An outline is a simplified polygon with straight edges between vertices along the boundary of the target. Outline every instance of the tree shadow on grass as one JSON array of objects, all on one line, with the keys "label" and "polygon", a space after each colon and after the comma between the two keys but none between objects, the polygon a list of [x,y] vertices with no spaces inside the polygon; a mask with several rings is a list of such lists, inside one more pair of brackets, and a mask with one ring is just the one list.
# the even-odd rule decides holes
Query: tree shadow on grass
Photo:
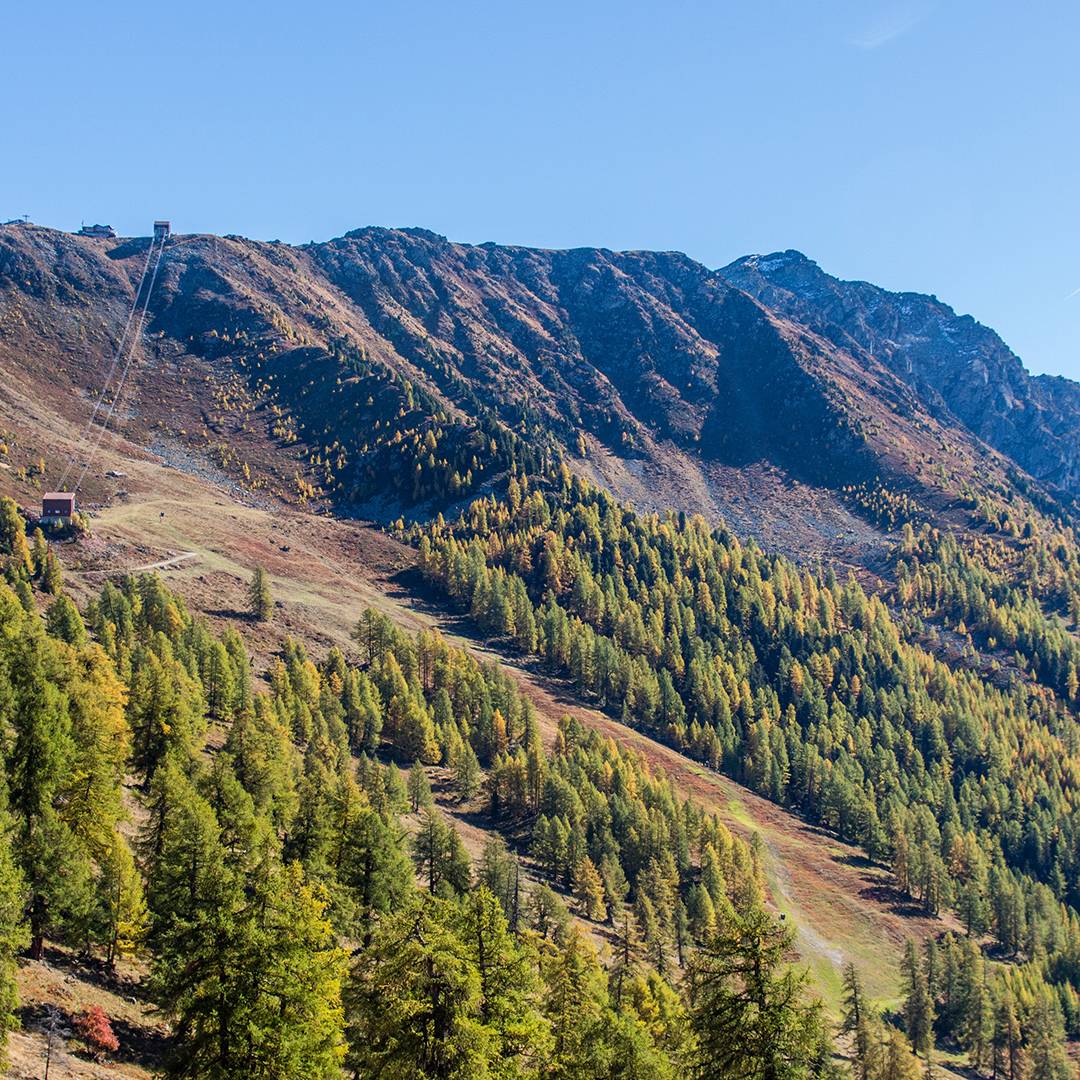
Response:
[{"label": "tree shadow on grass", "polygon": [[878,882],[859,890],[859,896],[872,901],[884,907],[892,913],[905,918],[927,918],[929,914],[924,906],[919,902],[914,900],[896,886]]},{"label": "tree shadow on grass", "polygon": [[254,616],[250,611],[233,608],[219,608],[217,609],[208,609],[205,613],[208,617],[240,621],[249,624],[253,624],[257,621]]},{"label": "tree shadow on grass", "polygon": [[[135,1065],[155,1071],[160,1070],[172,1041],[163,1028],[133,1023],[121,1018],[110,1017],[110,1025],[119,1043],[118,1049],[101,1060]],[[70,1009],[57,1003],[43,1002],[21,1007],[15,1011],[24,1030],[37,1032],[48,1038],[50,1033],[59,1041],[53,1047],[62,1048],[64,1053],[88,1061],[100,1061],[83,1048],[74,1032],[75,1023],[82,1010]]]}]

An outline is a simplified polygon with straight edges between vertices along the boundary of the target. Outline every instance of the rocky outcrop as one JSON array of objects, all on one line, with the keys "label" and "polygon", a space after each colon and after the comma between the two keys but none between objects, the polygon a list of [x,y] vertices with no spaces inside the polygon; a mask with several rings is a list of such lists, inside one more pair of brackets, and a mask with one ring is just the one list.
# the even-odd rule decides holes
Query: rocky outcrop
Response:
[{"label": "rocky outcrop", "polygon": [[823,272],[817,264],[797,251],[743,257],[720,271],[723,277],[776,312],[799,323],[859,357],[882,362],[913,387],[939,419],[958,419],[977,437],[1009,457],[1037,479],[1075,495],[1080,494],[1080,384],[1059,377],[1031,376],[1018,358],[995,332],[967,315],[960,315],[935,297],[916,293],[894,293],[865,282],[839,280]]}]

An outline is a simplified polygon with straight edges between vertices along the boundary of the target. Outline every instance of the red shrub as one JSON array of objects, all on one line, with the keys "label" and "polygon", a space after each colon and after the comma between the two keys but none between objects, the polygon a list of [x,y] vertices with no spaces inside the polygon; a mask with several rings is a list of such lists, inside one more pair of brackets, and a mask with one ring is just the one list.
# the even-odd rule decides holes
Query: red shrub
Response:
[{"label": "red shrub", "polygon": [[106,1053],[113,1053],[119,1049],[119,1041],[112,1029],[109,1017],[102,1007],[95,1005],[79,1015],[75,1020],[74,1025],[77,1035],[96,1057]]}]

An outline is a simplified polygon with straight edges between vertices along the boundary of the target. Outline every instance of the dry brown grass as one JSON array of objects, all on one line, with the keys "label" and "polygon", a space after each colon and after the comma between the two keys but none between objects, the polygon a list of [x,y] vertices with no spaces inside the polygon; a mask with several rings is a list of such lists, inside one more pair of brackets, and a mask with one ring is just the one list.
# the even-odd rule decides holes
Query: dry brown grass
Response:
[{"label": "dry brown grass", "polygon": [[[152,1077],[166,1039],[166,1029],[143,995],[139,984],[144,973],[140,967],[121,962],[116,973],[108,972],[100,961],[80,957],[68,950],[50,947],[42,961],[23,960],[19,968],[20,1012],[24,1027],[13,1034],[9,1042],[10,1076],[29,1080],[43,1076],[47,1056],[51,1053],[49,1074],[51,1078]],[[119,1051],[100,1062],[94,1060],[72,1032],[72,1021],[90,1006],[100,1006],[107,1013],[120,1043]]]}]

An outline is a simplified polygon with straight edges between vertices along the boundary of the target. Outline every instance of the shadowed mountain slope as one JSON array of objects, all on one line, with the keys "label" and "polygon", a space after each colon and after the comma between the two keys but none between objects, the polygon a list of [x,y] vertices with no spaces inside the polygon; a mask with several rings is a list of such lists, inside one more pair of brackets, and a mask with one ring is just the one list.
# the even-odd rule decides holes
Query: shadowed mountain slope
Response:
[{"label": "shadowed mountain slope", "polygon": [[959,315],[935,297],[911,292],[893,293],[866,282],[842,281],[829,275],[798,251],[740,258],[720,272],[724,278],[781,315],[795,321],[870,363],[872,358],[882,362],[915,389],[927,407],[946,424],[957,419],[976,436],[1008,456],[1039,480],[1075,495],[1080,491],[1080,386],[1064,377],[1031,376],[1018,358],[995,332],[967,315]]},{"label": "shadowed mountain slope", "polygon": [[[1075,480],[1069,415],[1080,395],[1067,380],[1032,380],[995,335],[934,301],[836,282],[796,254],[743,261],[717,273],[678,253],[544,250],[454,243],[424,230],[368,228],[304,248],[232,237],[176,236],[167,248],[118,424],[153,441],[178,440],[271,491],[325,499],[350,512],[447,507],[495,482],[510,466],[532,468],[558,454],[645,508],[668,506],[730,517],[736,527],[790,549],[814,548],[814,536],[827,533],[825,550],[858,531],[845,517],[853,508],[877,526],[896,527],[896,515],[865,511],[901,501],[940,514],[961,500],[1011,498],[1020,464],[1046,483],[1068,488]],[[71,385],[84,397],[71,418],[81,424],[111,360],[147,252],[147,239],[98,240],[20,224],[0,227],[0,362],[32,379],[65,410]],[[789,536],[790,506],[815,523]]]}]

